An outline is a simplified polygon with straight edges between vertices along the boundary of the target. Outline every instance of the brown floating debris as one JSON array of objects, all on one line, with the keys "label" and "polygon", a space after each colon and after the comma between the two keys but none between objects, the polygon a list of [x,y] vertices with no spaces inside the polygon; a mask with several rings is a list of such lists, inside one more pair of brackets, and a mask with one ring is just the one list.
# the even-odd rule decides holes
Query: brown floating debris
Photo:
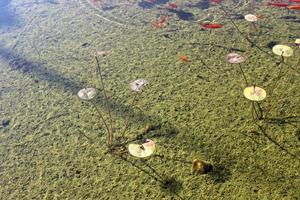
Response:
[{"label": "brown floating debris", "polygon": [[194,159],[192,163],[192,173],[205,174],[213,170],[213,166],[209,163],[205,161],[198,159]]}]

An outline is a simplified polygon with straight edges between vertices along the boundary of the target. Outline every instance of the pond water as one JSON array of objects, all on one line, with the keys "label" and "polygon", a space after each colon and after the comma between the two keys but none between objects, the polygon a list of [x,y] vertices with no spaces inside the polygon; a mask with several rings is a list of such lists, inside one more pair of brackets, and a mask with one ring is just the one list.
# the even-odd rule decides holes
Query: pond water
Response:
[{"label": "pond water", "polygon": [[9,0],[0,2],[0,72],[0,199],[136,199],[140,200],[155,199],[187,199],[191,200],[208,199],[284,199],[295,200],[300,198],[300,55],[300,3],[296,0],[284,1],[256,1],[190,0],[186,1],[146,0]]}]

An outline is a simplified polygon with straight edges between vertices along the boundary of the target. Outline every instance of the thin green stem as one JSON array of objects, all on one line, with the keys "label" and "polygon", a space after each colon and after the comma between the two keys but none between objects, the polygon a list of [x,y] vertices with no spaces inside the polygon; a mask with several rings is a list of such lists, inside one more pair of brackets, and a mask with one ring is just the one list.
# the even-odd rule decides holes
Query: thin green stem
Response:
[{"label": "thin green stem", "polygon": [[246,85],[248,85],[248,82],[244,72],[240,63],[238,63],[240,69],[244,79]]},{"label": "thin green stem", "polygon": [[112,141],[111,140],[111,135],[110,137],[111,133],[109,127],[106,122],[101,112],[94,102],[91,101],[91,102],[94,107],[94,108],[97,112],[100,118],[99,122],[100,120],[101,122],[101,119],[104,124],[106,128],[108,135],[108,139],[107,137],[108,141],[108,145],[111,145]]},{"label": "thin green stem", "polygon": [[[128,116],[125,124],[124,129],[121,134],[122,137],[124,137],[125,132],[126,132],[129,125],[129,118]],[[130,105],[129,104],[129,108],[132,108],[134,104],[134,102],[135,102],[138,95],[138,92],[136,92]]]},{"label": "thin green stem", "polygon": [[257,105],[260,118],[261,119],[263,119],[264,118],[263,113],[262,107],[261,107],[259,102],[256,102]]},{"label": "thin green stem", "polygon": [[101,84],[104,95],[108,109],[110,124],[110,130],[111,128],[110,134],[111,132],[110,136],[110,140],[112,143],[113,139],[113,133],[114,133],[112,117],[111,112],[111,106],[108,99],[105,89],[105,87],[101,71],[100,63],[98,58],[99,57],[95,56],[96,62],[97,71]]},{"label": "thin green stem", "polygon": [[[252,101],[251,105],[251,109],[252,117],[255,122],[255,120],[259,120],[263,119],[263,114],[262,109],[259,103],[255,101]],[[256,107],[257,105],[257,109]]]},{"label": "thin green stem", "polygon": [[265,137],[274,144],[278,147],[283,151],[285,152],[294,158],[298,160],[300,160],[300,158],[299,158],[295,155],[290,152],[285,148],[278,143],[277,141],[272,138],[267,134],[265,129],[255,121],[254,122],[260,130],[262,133],[264,137]]},{"label": "thin green stem", "polygon": [[228,15],[228,18],[232,24],[242,37],[244,37],[251,45],[252,46],[256,47],[257,48],[261,51],[267,54],[269,54],[269,53],[265,51],[260,47],[255,44],[255,42],[254,42],[248,37],[244,35],[244,34],[239,28],[236,24],[230,17],[227,11],[222,4],[219,5],[222,7],[220,7],[225,14],[227,17]]},{"label": "thin green stem", "polygon": [[[281,62],[279,68],[280,66],[279,72],[276,78],[275,77],[275,81],[271,88],[269,92],[269,99],[273,99],[273,93],[277,86],[280,80],[283,77],[282,73],[283,69],[283,63],[285,62]],[[267,106],[269,107],[266,112],[265,115],[266,118],[269,113],[271,109],[271,105]]]},{"label": "thin green stem", "polygon": [[[250,44],[269,56],[273,57],[272,54],[271,54],[267,51],[266,51],[259,46],[248,37],[244,35],[242,31],[240,30],[236,24],[230,17],[227,11],[221,3],[220,6],[220,7],[223,12],[224,12],[227,17],[228,15],[228,18],[232,24],[241,36],[245,38]],[[299,74],[300,74],[300,71],[296,68],[286,63],[283,64],[288,66],[288,67],[292,69]]]}]

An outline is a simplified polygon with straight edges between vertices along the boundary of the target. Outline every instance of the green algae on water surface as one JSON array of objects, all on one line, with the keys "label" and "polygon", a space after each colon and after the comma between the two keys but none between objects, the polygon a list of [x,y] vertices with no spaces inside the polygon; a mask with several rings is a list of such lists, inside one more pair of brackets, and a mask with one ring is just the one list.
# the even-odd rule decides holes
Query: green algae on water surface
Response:
[{"label": "green algae on water surface", "polygon": [[[197,20],[204,18],[213,10],[221,15],[221,8],[217,6],[202,10],[195,6],[186,7],[186,4],[196,5],[197,1],[175,2],[194,15],[195,21],[181,20],[172,11],[166,25],[163,29],[152,30],[151,20],[166,12],[162,5],[145,10],[131,0],[132,6],[121,5],[101,13],[85,1],[59,1],[55,4],[44,1],[15,0],[10,3],[11,9],[15,9],[21,26],[13,26],[1,31],[0,62],[0,119],[10,119],[8,127],[0,127],[0,153],[1,157],[0,196],[5,199],[192,199],[299,199],[300,171],[299,152],[300,108],[299,47],[290,45],[295,54],[279,65],[280,57],[274,54],[267,44],[291,44],[299,37],[299,23],[292,21],[300,18],[299,13],[292,11],[288,14],[286,10],[262,6],[258,2],[254,8],[257,14],[264,16],[256,24],[259,32],[247,35],[249,24],[245,20],[233,19],[249,13],[247,5],[225,2],[225,8],[244,35],[239,34],[227,16],[218,19],[224,26],[217,30],[202,30]],[[143,159],[130,157],[124,149],[115,149],[120,153],[108,154],[105,125],[98,120],[96,110],[78,99],[77,92],[84,87],[95,87],[100,90],[96,73],[94,57],[96,51],[109,51],[108,55],[101,60],[103,76],[110,104],[115,133],[120,134],[129,118],[128,129],[120,141],[131,143],[146,138],[155,139],[155,151],[150,157]],[[236,66],[226,62],[223,57],[232,52],[242,53],[245,58],[243,70],[249,84],[263,87],[269,96],[260,104],[268,117],[256,122],[277,145],[267,138],[252,120],[249,101],[242,96],[245,84]],[[129,106],[134,97],[128,83],[139,78],[144,78],[149,81],[149,86],[139,96],[134,107]],[[191,165],[194,158],[206,159],[213,164],[213,171],[202,175],[191,173]],[[103,111],[105,121],[109,120],[108,109],[103,95],[97,95],[95,99],[98,107]],[[192,62],[179,62],[178,52],[188,56]],[[286,19],[288,15],[297,17]],[[245,37],[250,37],[252,44]]]}]

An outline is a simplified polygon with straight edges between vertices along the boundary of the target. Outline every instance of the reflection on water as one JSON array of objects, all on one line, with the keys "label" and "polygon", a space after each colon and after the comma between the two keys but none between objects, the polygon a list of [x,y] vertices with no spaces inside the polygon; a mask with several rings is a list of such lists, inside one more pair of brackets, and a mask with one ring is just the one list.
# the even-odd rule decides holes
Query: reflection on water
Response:
[{"label": "reflection on water", "polygon": [[0,3],[0,28],[10,26],[12,26],[16,24],[17,20],[15,16],[15,14],[9,7],[9,3],[10,5],[11,0],[1,0]]},{"label": "reflection on water", "polygon": [[0,7],[4,7],[8,5],[9,4],[11,0],[1,0],[0,3]]}]

